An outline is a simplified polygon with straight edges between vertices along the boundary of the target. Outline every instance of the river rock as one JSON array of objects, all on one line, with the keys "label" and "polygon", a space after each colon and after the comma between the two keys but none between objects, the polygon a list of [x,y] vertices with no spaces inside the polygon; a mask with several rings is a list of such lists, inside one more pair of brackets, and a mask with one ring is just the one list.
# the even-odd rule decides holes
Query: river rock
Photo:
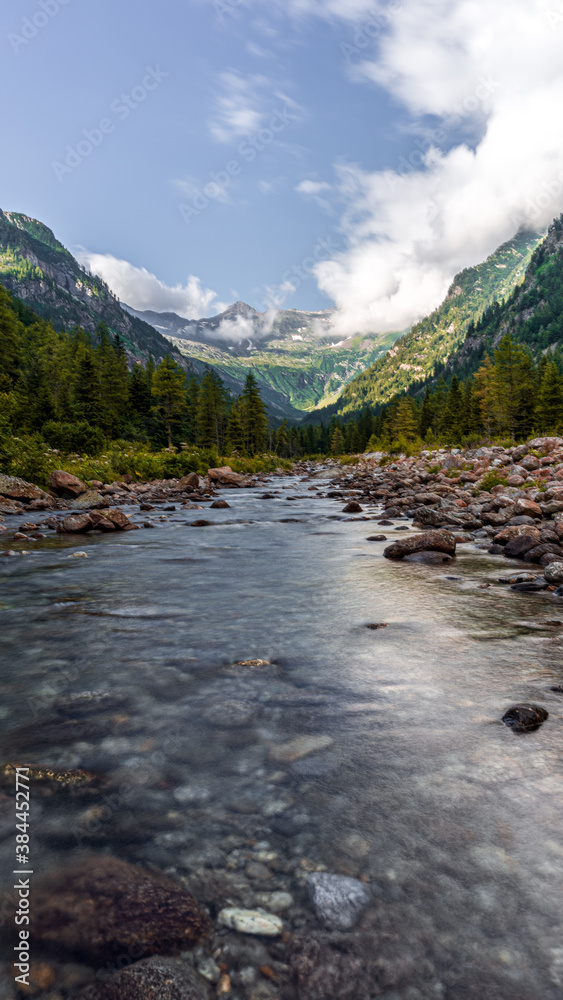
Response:
[{"label": "river rock", "polygon": [[523,704],[514,706],[507,710],[501,720],[516,733],[535,731],[548,718],[548,714],[547,710],[534,704]]},{"label": "river rock", "polygon": [[498,544],[504,545],[521,535],[531,535],[539,540],[540,536],[539,528],[532,524],[530,519],[526,518],[526,523],[513,524],[509,524],[494,535],[493,541]]},{"label": "river rock", "polygon": [[235,700],[225,700],[212,705],[203,712],[203,718],[212,725],[222,728],[237,728],[246,726],[255,718],[255,710],[253,706],[246,702]]},{"label": "river rock", "polygon": [[451,556],[455,555],[456,549],[455,537],[450,531],[443,530],[430,530],[418,535],[402,538],[384,549],[383,555],[389,559],[402,559],[406,556],[416,552],[429,551],[439,551]]},{"label": "river rock", "polygon": [[509,540],[506,545],[504,551],[505,556],[512,558],[518,558],[523,559],[528,551],[539,545],[539,534],[531,533],[524,533],[516,536]]},{"label": "river rock", "polygon": [[110,521],[117,530],[127,530],[134,526],[126,515],[119,508],[110,508],[112,509],[105,510],[102,517]]},{"label": "river rock", "polygon": [[363,512],[362,506],[356,501],[351,501],[344,506],[342,513],[358,513]]},{"label": "river rock", "polygon": [[385,541],[387,540],[387,536],[383,534],[375,534],[377,535],[372,535],[367,537],[366,540],[371,542],[372,541]]},{"label": "river rock", "polygon": [[273,937],[280,935],[283,929],[283,922],[279,917],[259,910],[253,910],[230,907],[220,911],[217,919],[219,924],[242,933]]},{"label": "river rock", "polygon": [[434,551],[426,551],[422,551],[413,553],[404,557],[403,561],[431,565],[438,565],[452,562],[452,557],[446,554],[446,553]]},{"label": "river rock", "polygon": [[223,509],[230,508],[230,504],[224,500],[216,500],[210,504],[210,508]]},{"label": "river rock", "polygon": [[539,504],[527,498],[516,498],[514,502],[514,506],[519,514],[525,514],[537,519],[541,519],[543,515]]},{"label": "river rock", "polygon": [[563,583],[563,561],[554,561],[546,566],[544,573],[544,577],[549,584],[559,584]]},{"label": "river rock", "polygon": [[326,749],[333,745],[333,740],[327,735],[318,735],[313,734],[298,736],[287,742],[275,746],[270,749],[269,756],[270,760],[279,764],[290,764],[303,758],[309,755]]},{"label": "river rock", "polygon": [[208,470],[207,475],[212,482],[217,482],[222,485],[238,487],[247,487],[253,485],[254,481],[252,477],[242,475],[233,471],[229,466],[225,466]]},{"label": "river rock", "polygon": [[358,920],[361,913],[371,900],[371,893],[365,884],[351,877],[321,872],[315,872],[308,876],[306,885],[312,903],[318,917],[327,927],[340,930],[348,930],[354,927]]},{"label": "river rock", "polygon": [[98,492],[94,490],[88,490],[87,492],[82,494],[73,504],[74,509],[81,510],[89,510],[109,507],[109,501]]},{"label": "river rock", "polygon": [[0,514],[16,514],[21,513],[24,509],[21,503],[4,497],[0,496]]},{"label": "river rock", "polygon": [[144,959],[88,987],[79,994],[77,1000],[204,1000],[210,995],[207,986],[202,982],[188,963],[177,959],[159,957]]},{"label": "river rock", "polygon": [[167,954],[190,947],[209,933],[211,926],[208,916],[185,889],[171,880],[110,856],[90,856],[56,871],[40,885],[34,886],[34,902],[31,929],[32,937],[46,947],[92,964],[118,957],[130,949],[138,957],[161,953]]},{"label": "river rock", "polygon": [[73,499],[87,492],[88,488],[79,478],[69,473],[62,470],[55,470],[49,474],[49,484],[51,489],[57,496],[67,499]]},{"label": "river rock", "polygon": [[186,475],[179,480],[177,487],[180,490],[195,489],[199,489],[200,483],[199,477],[197,473],[193,472]]},{"label": "river rock", "polygon": [[82,514],[70,515],[57,525],[57,533],[84,533],[94,528],[94,523],[87,512]]},{"label": "river rock", "polygon": [[25,503],[34,500],[48,499],[48,495],[38,487],[22,479],[4,474],[0,474],[0,495],[11,500],[16,500]]}]

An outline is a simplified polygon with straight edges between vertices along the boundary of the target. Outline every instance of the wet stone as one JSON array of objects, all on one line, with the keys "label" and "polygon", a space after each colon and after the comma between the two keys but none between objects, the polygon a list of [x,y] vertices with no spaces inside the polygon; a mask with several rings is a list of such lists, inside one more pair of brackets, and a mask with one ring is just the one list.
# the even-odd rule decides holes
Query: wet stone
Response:
[{"label": "wet stone", "polygon": [[194,971],[189,964],[181,960],[158,957],[142,960],[88,987],[79,994],[77,1000],[205,1000],[211,996],[206,983]]},{"label": "wet stone", "polygon": [[275,937],[281,934],[283,929],[283,922],[279,917],[259,910],[249,910],[229,907],[221,910],[218,916],[218,923],[241,933],[262,936]]},{"label": "wet stone", "polygon": [[516,733],[520,733],[529,732],[537,730],[548,717],[547,710],[534,704],[524,704],[514,706],[507,710],[501,720]]},{"label": "wet stone", "polygon": [[362,912],[371,900],[371,894],[366,885],[356,879],[341,875],[319,872],[315,872],[307,877],[307,888],[312,904],[319,919],[326,927],[342,930],[348,930],[354,927]]}]

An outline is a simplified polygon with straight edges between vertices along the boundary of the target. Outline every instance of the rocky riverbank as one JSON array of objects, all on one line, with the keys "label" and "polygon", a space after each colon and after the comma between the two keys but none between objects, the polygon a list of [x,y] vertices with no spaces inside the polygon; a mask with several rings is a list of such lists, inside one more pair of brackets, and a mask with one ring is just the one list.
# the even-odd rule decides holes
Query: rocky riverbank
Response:
[{"label": "rocky riverbank", "polygon": [[[509,575],[500,580],[516,590],[549,592],[563,598],[563,534],[563,438],[543,437],[533,439],[522,445],[506,448],[498,446],[462,450],[458,448],[423,451],[419,456],[389,461],[389,456],[380,455],[366,456],[353,468],[334,466],[329,489],[322,494],[345,504],[343,513],[362,515],[364,505],[382,504],[382,512],[376,519],[383,526],[409,519],[420,534],[401,539],[388,546],[384,553],[387,558],[429,563],[448,562],[455,556],[457,546],[473,542],[489,553],[511,560],[506,566]],[[296,468],[299,472],[316,475],[314,469],[306,463]],[[330,470],[320,475],[330,477]]]}]

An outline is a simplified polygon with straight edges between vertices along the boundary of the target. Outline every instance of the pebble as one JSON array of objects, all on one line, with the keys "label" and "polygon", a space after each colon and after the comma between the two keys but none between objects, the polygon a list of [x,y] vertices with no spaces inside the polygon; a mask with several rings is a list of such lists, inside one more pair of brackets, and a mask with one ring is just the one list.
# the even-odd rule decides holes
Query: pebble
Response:
[{"label": "pebble", "polygon": [[253,910],[231,907],[221,910],[217,918],[220,925],[247,934],[274,937],[280,935],[283,929],[283,921],[274,915],[258,910]]},{"label": "pebble", "polygon": [[83,551],[79,551],[71,554],[66,558],[88,558],[88,557],[87,553]]},{"label": "pebble", "polygon": [[297,761],[311,754],[328,748],[333,745],[333,740],[326,735],[300,735],[285,743],[280,744],[271,748],[269,754],[270,760],[280,764],[285,764]]}]

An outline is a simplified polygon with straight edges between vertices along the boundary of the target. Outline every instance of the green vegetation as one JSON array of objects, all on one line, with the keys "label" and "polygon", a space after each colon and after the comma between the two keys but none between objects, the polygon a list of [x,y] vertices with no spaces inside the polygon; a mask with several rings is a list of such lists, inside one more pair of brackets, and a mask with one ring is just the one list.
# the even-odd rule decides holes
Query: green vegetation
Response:
[{"label": "green vegetation", "polygon": [[[63,467],[85,478],[106,480],[127,472],[138,479],[180,476],[190,471],[205,472],[210,465],[225,464],[226,453],[235,472],[274,468],[281,463],[276,454],[264,454],[275,435],[268,427],[266,413],[253,374],[249,372],[240,398],[232,400],[218,375],[208,368],[201,380],[191,376],[168,354],[156,366],[150,355],[146,365],[136,363],[130,371],[120,337],[112,337],[106,325],[100,322],[94,339],[78,326],[68,334],[60,332],[0,286],[0,470],[44,484],[50,470]],[[235,443],[227,441],[239,427],[240,431]]]},{"label": "green vegetation", "polygon": [[452,353],[469,335],[473,324],[491,304],[501,301],[523,280],[527,266],[541,239],[538,234],[520,233],[504,244],[483,263],[475,267],[466,269],[456,276],[443,303],[429,316],[417,324],[405,335],[396,340],[393,346],[387,353],[349,383],[334,406],[326,409],[323,414],[337,413],[346,418],[359,412],[367,405],[373,408],[391,400],[396,394],[407,391],[443,369]]}]

